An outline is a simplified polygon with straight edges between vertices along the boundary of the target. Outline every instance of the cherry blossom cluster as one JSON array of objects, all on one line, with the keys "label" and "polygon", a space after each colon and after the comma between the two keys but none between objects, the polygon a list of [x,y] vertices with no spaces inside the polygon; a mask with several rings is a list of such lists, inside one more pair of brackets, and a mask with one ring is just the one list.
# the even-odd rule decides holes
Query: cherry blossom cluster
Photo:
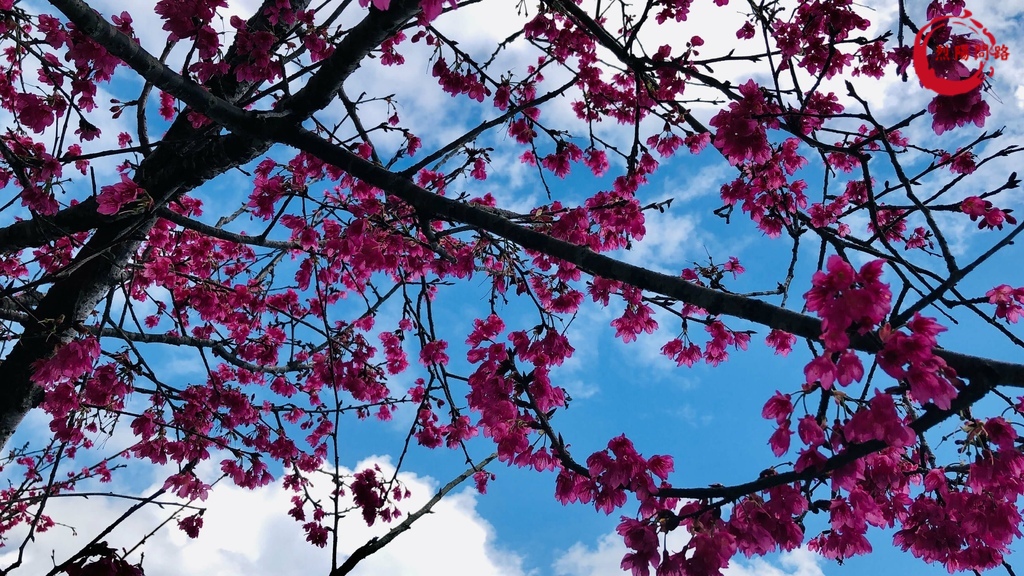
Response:
[{"label": "cherry blossom cluster", "polygon": [[[986,156],[980,139],[950,152],[913,146],[900,131],[917,116],[890,127],[836,94],[819,87],[840,74],[881,78],[910,66],[909,48],[888,36],[865,37],[869,22],[851,0],[803,1],[791,11],[749,13],[736,39],[766,38],[771,82],[722,83],[707,72],[741,56],[707,57],[701,36],[657,47],[642,45],[650,26],[686,22],[695,6],[690,0],[662,1],[639,21],[623,15],[622,26],[575,3],[544,2],[487,61],[431,25],[458,2],[361,0],[351,23],[303,1],[267,0],[249,19],[229,14],[226,0],[157,1],[154,9],[168,38],[165,62],[218,98],[276,122],[300,90],[355,67],[407,75],[406,62],[427,58],[432,87],[453,98],[451,125],[487,119],[445,145],[413,133],[397,97],[330,88],[344,99],[344,118],[298,116],[301,125],[352,160],[346,171],[306,150],[290,156],[193,110],[179,85],[148,81],[142,97],[124,96],[113,75],[129,70],[75,25],[0,0],[4,57],[0,106],[17,119],[0,138],[0,186],[11,191],[8,206],[27,209],[0,230],[15,248],[1,254],[3,340],[53,343],[30,370],[49,421],[52,443],[36,452],[14,450],[10,459],[24,484],[0,491],[0,540],[23,523],[39,533],[58,524],[42,512],[46,500],[90,479],[105,483],[131,457],[166,466],[162,489],[185,502],[175,524],[192,539],[203,530],[203,506],[218,476],[253,490],[279,481],[293,493],[289,513],[315,547],[334,540],[332,507],[310,495],[310,477],[336,458],[343,417],[408,418],[405,450],[446,446],[466,455],[480,493],[497,475],[476,467],[472,454],[482,435],[505,464],[553,473],[557,501],[588,504],[609,515],[638,505],[617,527],[629,550],[620,566],[637,574],[719,574],[736,554],[763,555],[804,545],[837,561],[870,551],[869,528],[891,529],[896,546],[955,571],[997,567],[1021,532],[1022,458],[1015,426],[1024,409],[1020,398],[1001,417],[975,418],[959,394],[975,384],[948,365],[937,338],[946,328],[918,313],[898,322],[898,310],[936,276],[903,256],[946,258],[945,278],[960,272],[931,214],[941,210],[995,231],[1018,222],[988,191],[943,206],[912,194],[924,176],[941,174],[955,184],[1014,148]],[[660,349],[677,366],[720,365],[758,333],[778,356],[794,355],[798,334],[814,347],[796,391],[777,391],[761,409],[772,430],[766,444],[777,459],[796,451],[794,463],[771,466],[743,490],[710,488],[695,499],[674,498],[672,456],[647,456],[625,435],[577,461],[555,425],[570,402],[558,370],[575,352],[566,324],[587,302],[614,307],[613,336],[629,344],[658,329],[661,311],[680,318],[683,330]],[[677,168],[680,150],[717,159],[732,172],[720,190],[725,221],[738,204],[763,235],[794,240],[789,276],[773,291],[741,293],[752,281],[737,256],[682,270],[679,287],[703,289],[701,305],[666,297],[587,264],[595,254],[629,250],[648,235],[648,213],[667,208],[649,184],[659,172]],[[119,250],[114,291],[77,317],[38,317],[36,290],[62,286],[68,276]],[[407,489],[376,466],[345,476],[334,473],[332,499],[347,497],[368,525],[402,518]],[[189,178],[212,174],[161,174],[160,155],[204,166],[229,153],[251,179],[238,212],[222,217]],[[981,88],[960,96],[936,96],[927,107],[935,135],[983,126],[991,111]],[[820,335],[783,315],[797,266],[800,238],[820,240],[824,268],[811,277],[805,308],[820,321]],[[516,213],[498,204],[507,183],[498,161],[508,149],[549,196]],[[171,381],[154,372],[146,357],[159,344],[198,351],[200,375]],[[1024,289],[1002,284],[957,304],[995,306],[994,318],[1014,325],[1024,309]],[[462,349],[435,314],[450,291],[475,319]],[[941,465],[943,454],[923,440],[929,426],[920,414],[951,419],[959,464]],[[135,574],[137,567],[99,547],[65,571]],[[133,442],[122,454],[84,466],[116,424],[130,430]],[[528,232],[573,245],[583,257],[568,262],[538,242],[525,249],[509,239]],[[490,308],[481,313],[449,285],[472,279]],[[578,123],[569,131],[546,102],[563,96]],[[146,120],[150,102],[179,141],[166,142]],[[526,64],[497,71],[500,51],[530,50]],[[900,157],[923,151],[933,164],[909,176]],[[411,191],[374,176],[358,159],[392,171]],[[750,312],[764,295],[782,297],[782,309],[759,315]],[[124,12],[109,18],[117,31],[135,39],[132,16]],[[934,1],[926,15],[960,14],[964,3]],[[884,267],[909,277],[896,303]],[[816,157],[826,169],[824,187],[801,172]],[[511,324],[521,302],[536,309],[539,321]],[[661,536],[678,529],[689,537],[680,550],[669,550]],[[696,102],[717,107],[706,127],[690,113]],[[955,61],[937,73],[959,79],[968,70]],[[723,293],[748,304],[720,313]],[[820,515],[827,528],[808,534],[808,515]],[[817,80],[803,92],[791,67]],[[119,163],[113,177],[95,160],[109,156]],[[858,395],[868,357],[878,365]],[[106,115],[100,90],[116,92]],[[405,13],[382,32],[372,24]],[[871,255],[857,270],[850,252]],[[969,43],[969,38],[939,36],[936,42]],[[699,85],[724,101],[693,95]],[[950,290],[920,305],[945,304]],[[743,330],[733,314],[760,325]],[[209,477],[200,462],[218,461]],[[875,169],[888,161],[896,176]],[[110,150],[93,153],[107,136]]]},{"label": "cherry blossom cluster", "polygon": [[773,29],[773,35],[785,59],[800,56],[798,65],[814,75],[823,74],[827,79],[843,72],[846,67],[852,65],[856,56],[863,62],[856,70],[860,73],[870,75],[881,66],[880,58],[872,55],[878,52],[877,48],[867,51],[860,50],[853,53],[847,53],[837,46],[859,30],[866,30],[871,23],[854,10],[852,0],[832,0],[800,3],[789,22],[777,21]]},{"label": "cherry blossom cluster", "polygon": [[1016,323],[1024,311],[1021,306],[1024,305],[1024,287],[1013,288],[1005,283],[986,292],[989,303],[996,306],[995,317],[1004,319],[1009,323]]},{"label": "cherry blossom cluster", "polygon": [[[773,238],[779,237],[784,229],[794,223],[794,216],[801,210],[807,208],[808,203],[805,193],[808,184],[802,179],[788,179],[808,162],[798,151],[798,140],[790,138],[779,146],[769,145],[765,139],[761,144],[757,144],[759,161],[745,164],[740,176],[730,183],[722,186],[720,193],[722,200],[730,206],[740,203],[742,208],[765,234]],[[751,146],[753,141],[743,137],[725,135],[723,146],[731,146],[734,141],[744,147]],[[736,156],[731,159],[739,161],[748,156],[745,152],[743,156]],[[720,128],[718,134],[724,134]]]},{"label": "cherry blossom cluster", "polygon": [[970,196],[962,201],[960,205],[960,210],[970,216],[971,221],[977,221],[979,229],[1002,229],[1005,224],[1017,224],[1017,219],[1009,214],[1014,210],[1006,209],[1000,209],[993,206],[992,202],[980,198],[976,196]]}]

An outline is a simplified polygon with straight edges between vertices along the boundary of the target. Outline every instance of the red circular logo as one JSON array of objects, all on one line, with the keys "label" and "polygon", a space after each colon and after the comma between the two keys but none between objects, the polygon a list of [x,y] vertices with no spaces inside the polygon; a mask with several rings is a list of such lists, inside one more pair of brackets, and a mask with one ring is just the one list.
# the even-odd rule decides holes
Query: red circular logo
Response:
[{"label": "red circular logo", "polygon": [[[917,32],[913,49],[913,62],[915,71],[923,86],[941,95],[952,96],[967,93],[981,86],[985,79],[993,75],[993,68],[988,65],[990,59],[1006,59],[1008,53],[1005,45],[997,45],[994,36],[978,20],[971,18],[971,12],[965,10],[960,16],[941,16],[934,18]],[[971,72],[968,61],[977,60],[977,68]]]}]

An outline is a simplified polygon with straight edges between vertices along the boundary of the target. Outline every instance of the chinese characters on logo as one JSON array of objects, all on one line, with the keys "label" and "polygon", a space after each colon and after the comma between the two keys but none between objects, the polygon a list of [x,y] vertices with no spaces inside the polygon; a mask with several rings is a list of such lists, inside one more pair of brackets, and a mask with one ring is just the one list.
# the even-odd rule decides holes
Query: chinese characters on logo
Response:
[{"label": "chinese characters on logo", "polygon": [[923,86],[941,95],[952,96],[966,93],[976,89],[988,78],[993,77],[994,69],[989,63],[994,60],[1008,60],[1009,51],[1006,45],[997,43],[993,34],[976,19],[971,18],[971,12],[965,10],[960,16],[940,16],[931,20],[917,32],[913,49],[913,62],[915,70]]}]

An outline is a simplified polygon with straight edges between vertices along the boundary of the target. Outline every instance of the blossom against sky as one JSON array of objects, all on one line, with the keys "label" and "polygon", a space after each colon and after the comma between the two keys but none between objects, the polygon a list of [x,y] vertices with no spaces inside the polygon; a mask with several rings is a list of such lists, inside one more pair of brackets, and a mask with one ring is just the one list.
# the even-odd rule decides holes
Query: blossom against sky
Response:
[{"label": "blossom against sky", "polygon": [[[572,408],[558,418],[577,453],[589,454],[625,433],[643,455],[674,454],[677,479],[685,485],[746,482],[786,452],[799,424],[784,428],[785,417],[761,419],[764,403],[775,390],[795,390],[809,377],[840,386],[863,376],[864,366],[855,354],[810,365],[808,375],[800,362],[779,361],[774,354],[792,343],[762,346],[763,331],[748,335],[754,344],[744,352],[736,334],[713,324],[707,332],[720,346],[716,357],[687,369],[684,347],[664,349],[680,330],[671,323],[588,305],[576,314],[566,329],[575,351],[550,377],[574,397]],[[612,574],[626,549],[609,539],[620,520],[582,505],[556,506],[554,476],[491,464],[487,495],[476,496],[469,485],[361,570],[411,574],[463,565],[472,574]],[[717,142],[726,158],[707,162],[661,158],[662,168],[642,190],[646,201],[676,200],[664,212],[650,211],[643,240],[618,252],[623,259],[675,273],[730,256],[727,280],[735,290],[782,281],[788,256],[772,245],[770,222],[755,230],[744,221],[742,233],[713,214],[729,165],[766,160],[768,137],[755,129],[744,138]],[[156,536],[148,548],[147,569],[156,575],[169,568],[156,559],[181,558],[183,564],[166,573],[201,570],[207,573],[248,574],[253,567],[306,573],[328,562],[319,552],[309,553],[300,524],[287,517],[290,504],[277,484],[264,491],[250,492],[223,484],[210,489],[203,538],[192,542],[173,528]],[[478,119],[444,114],[454,102],[438,89],[427,90],[417,76],[400,83],[369,65],[356,77],[368,87],[386,86],[399,103],[395,112],[410,120],[426,146],[443,142]],[[936,575],[942,567],[927,566],[891,548],[889,532],[872,534],[873,553],[836,566],[801,550],[765,560],[734,563],[730,575],[830,574],[898,566]],[[1022,17],[1009,6],[985,4],[976,11],[1010,48],[1011,59],[1001,64],[992,89],[1003,101],[992,101],[986,130],[1005,125],[1008,138],[1020,141],[1018,86],[1013,85],[1024,62],[1013,57],[1021,46],[1012,24]],[[513,143],[515,131],[506,138],[493,138],[489,176],[479,184],[479,194],[492,193],[505,208],[535,205],[545,193],[524,183],[523,172],[534,168]],[[353,471],[365,467],[368,458],[389,465],[413,415],[399,411],[392,423],[353,423],[343,429],[340,467]],[[465,467],[461,454],[412,449],[405,462],[411,507]],[[926,104],[931,95],[895,76],[852,80],[880,117],[894,118]],[[750,78],[761,81],[752,70],[738,65],[728,74],[744,98],[722,114],[697,104],[695,113],[720,130],[734,133],[744,128],[741,117],[766,106]],[[440,296],[433,307],[438,320],[458,334],[471,334],[474,309],[486,307],[485,290],[471,284]],[[601,177],[567,172],[568,160],[584,152],[568,147],[532,158],[554,175],[549,184],[565,199],[581,200]],[[87,536],[131,503],[97,498],[53,502]],[[851,306],[832,309],[814,296],[829,283],[827,276],[793,289],[794,297],[811,290],[807,308],[841,325],[851,319],[879,325],[885,312],[866,308],[849,317]],[[704,45],[743,45],[737,35],[745,19],[738,10],[708,24],[696,6],[689,22],[701,35]],[[509,8],[482,4],[474,8],[501,24],[493,28],[476,25],[463,47],[470,52],[501,38],[522,19]],[[100,213],[112,213],[136,199],[138,192],[109,169],[99,196]],[[214,183],[195,194],[209,206],[228,205],[249,195],[253,180],[240,176],[229,184]],[[25,572],[48,563],[48,547],[71,546],[67,528],[57,525],[30,550]],[[973,340],[963,327],[938,339],[940,344],[1005,357],[1009,347]],[[196,377],[197,355],[159,352],[153,362],[183,380]],[[429,346],[424,361],[466,366],[466,347],[455,341],[449,347]],[[879,293],[878,270],[860,261],[854,266],[828,262],[830,274],[856,274]],[[129,539],[163,520],[153,507],[110,537]],[[118,476],[115,484],[96,488],[145,494],[154,487],[155,478]],[[950,128],[941,111],[933,111],[941,129],[924,120],[909,126],[905,132],[917,142]],[[351,550],[371,535],[354,512],[343,527]],[[162,22],[141,7],[136,25],[142,39],[158,38]],[[953,227],[952,249],[968,254],[982,246],[969,230]],[[907,432],[892,420],[863,423],[865,440],[879,427],[888,441]],[[893,21],[892,6],[862,7],[881,30]],[[574,113],[565,100],[555,100],[544,110],[572,125]],[[461,11],[438,19],[439,26],[467,27],[475,13]],[[45,421],[36,419],[15,440],[49,434]],[[938,404],[949,400],[950,389],[940,384],[924,393]],[[401,311],[383,307],[377,321],[388,327]],[[838,352],[848,347],[836,331],[825,344]],[[510,306],[506,318],[522,319],[531,312]],[[415,389],[413,374],[405,374],[397,388]],[[662,151],[680,144],[662,139],[653,146]],[[401,134],[392,134],[388,144],[410,145]],[[230,8],[246,15],[254,6],[239,3]],[[929,326],[919,323],[913,337],[929,334]],[[29,122],[43,127],[47,118],[27,115]],[[991,285],[1003,281],[998,269],[990,271]],[[101,10],[117,10],[115,3],[96,3]],[[274,183],[264,178],[264,191],[272,196]],[[879,415],[888,396],[876,396]],[[986,219],[990,210],[981,204],[977,216]],[[604,165],[601,159],[588,158],[590,168]],[[425,70],[427,58],[412,50],[409,59],[420,57]],[[622,136],[609,127],[605,139]],[[118,134],[117,127],[103,127],[107,135]],[[694,36],[668,37],[671,44]],[[131,442],[115,435],[108,443]],[[497,19],[488,10],[507,10]],[[154,303],[167,296],[154,290]],[[899,365],[882,368],[898,373]]]}]

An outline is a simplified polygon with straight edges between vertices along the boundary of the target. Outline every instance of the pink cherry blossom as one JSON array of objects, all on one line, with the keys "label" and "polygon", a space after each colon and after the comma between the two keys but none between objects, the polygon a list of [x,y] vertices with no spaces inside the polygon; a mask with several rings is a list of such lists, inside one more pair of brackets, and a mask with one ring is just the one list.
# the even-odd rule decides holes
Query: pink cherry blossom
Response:
[{"label": "pink cherry blossom", "polygon": [[1024,301],[1024,287],[1013,288],[1006,284],[1002,284],[986,292],[989,303],[996,306],[995,317],[1004,319],[1009,323],[1016,323],[1022,314]]},{"label": "pink cherry blossom", "polygon": [[115,184],[102,187],[100,193],[97,197],[98,206],[97,212],[101,214],[112,215],[118,213],[124,205],[136,200],[145,195],[145,191],[141,188],[130,178],[126,175],[122,174],[120,183]]},{"label": "pink cherry blossom", "polygon": [[936,95],[928,106],[928,112],[933,115],[932,127],[935,134],[940,135],[946,131],[972,123],[980,128],[985,126],[985,118],[991,115],[989,105],[981,98],[981,87],[970,92],[955,96]]}]

